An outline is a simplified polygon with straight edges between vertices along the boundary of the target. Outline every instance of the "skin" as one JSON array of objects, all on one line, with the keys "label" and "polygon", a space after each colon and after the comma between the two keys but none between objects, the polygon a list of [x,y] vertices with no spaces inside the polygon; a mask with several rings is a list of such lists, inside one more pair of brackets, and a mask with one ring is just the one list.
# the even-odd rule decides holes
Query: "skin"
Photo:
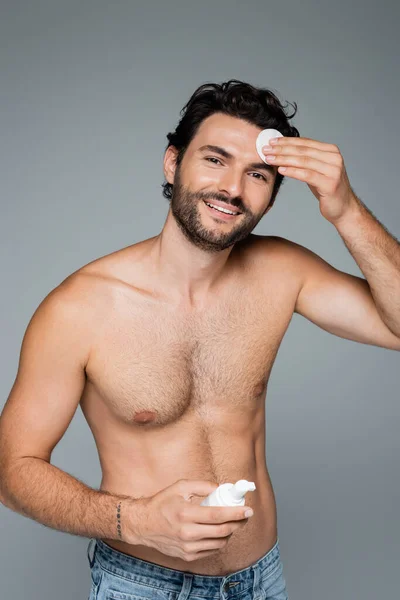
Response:
[{"label": "skin", "polygon": [[[63,309],[57,312],[44,308],[36,319],[40,326],[40,314],[49,315],[45,328],[35,325],[25,340],[18,376],[0,421],[0,455],[10,474],[18,459],[40,458],[35,467],[30,460],[26,468],[42,468],[68,425],[79,402],[95,440],[102,468],[101,490],[135,498],[150,497],[181,479],[211,481],[219,484],[244,479],[256,482],[256,491],[246,494],[246,504],[254,509],[254,516],[232,534],[227,545],[221,551],[191,562],[166,555],[150,547],[103,537],[104,541],[119,551],[171,568],[207,575],[227,574],[250,566],[271,548],[277,540],[277,518],[275,498],[266,462],[265,404],[269,377],[281,342],[295,311],[333,334],[364,343],[400,350],[400,339],[382,322],[366,280],[338,271],[306,248],[277,236],[257,236],[250,232],[268,211],[277,167],[271,175],[248,164],[260,161],[255,144],[260,129],[234,117],[215,113],[203,122],[177,169],[175,148],[167,149],[164,159],[164,173],[175,193],[161,234],[95,260],[71,275],[53,293]],[[204,204],[204,199],[226,201],[241,210],[242,214],[226,222]],[[228,160],[213,152],[199,153],[205,144],[220,145],[233,156]],[[392,277],[392,262],[380,260],[380,273]],[[344,210],[341,202],[328,216],[336,220]],[[341,219],[341,229],[353,230],[352,220]],[[382,231],[374,229],[383,241],[379,247],[391,248]],[[47,500],[38,493],[32,495],[38,504]],[[278,161],[288,163],[303,160],[299,156]],[[389,314],[394,314],[388,301],[382,296]],[[53,485],[62,472],[54,471]],[[62,496],[62,484],[53,497]],[[31,475],[30,490],[36,480]],[[43,478],[36,476],[38,487]]]},{"label": "skin", "polygon": [[[247,163],[260,161],[255,144],[259,128],[225,115],[215,114],[204,121],[188,148],[180,168],[176,168],[174,147],[168,149],[163,163],[166,180],[174,184],[174,194],[164,228],[159,235],[92,263],[80,271],[105,280],[103,294],[108,300],[111,317],[104,320],[86,368],[88,380],[81,401],[82,409],[95,437],[101,460],[103,477],[100,489],[123,494],[150,496],[181,478],[208,480],[219,483],[245,478],[256,483],[257,490],[246,495],[246,504],[254,508],[255,514],[244,527],[234,533],[223,552],[188,563],[145,546],[131,546],[121,541],[103,538],[109,545],[124,552],[168,567],[211,575],[233,571],[250,565],[275,544],[277,537],[277,521],[275,499],[265,460],[265,398],[270,371],[281,340],[292,316],[299,283],[289,267],[283,280],[279,263],[279,242],[249,234],[268,209],[276,172],[248,170]],[[224,222],[204,205],[203,198],[228,201],[243,212],[231,222]],[[222,168],[216,160],[208,161],[215,153],[197,150],[204,144],[219,144],[236,157]],[[266,246],[272,262],[265,270]]]}]

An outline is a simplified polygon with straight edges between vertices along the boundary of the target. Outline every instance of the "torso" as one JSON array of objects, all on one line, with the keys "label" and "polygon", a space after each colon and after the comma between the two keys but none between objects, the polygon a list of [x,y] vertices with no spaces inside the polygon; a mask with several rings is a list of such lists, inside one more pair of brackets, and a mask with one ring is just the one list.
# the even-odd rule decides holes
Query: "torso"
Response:
[{"label": "torso", "polygon": [[256,491],[246,494],[246,504],[254,508],[254,516],[234,534],[221,552],[189,563],[146,546],[133,545],[107,538],[102,540],[117,550],[170,568],[211,575],[225,574],[245,568],[256,561],[275,544],[277,537],[277,519],[275,499],[265,459],[265,399],[270,372],[281,342],[292,317],[299,288],[299,279],[291,262],[285,259],[281,240],[250,235],[247,242],[235,247],[231,254],[232,271],[221,289],[204,308],[195,310],[172,304],[159,292],[142,260],[146,255],[147,240],[89,264],[79,271],[95,277],[101,298],[103,319],[99,325],[86,369],[87,381],[81,400],[82,410],[93,433],[98,450],[102,472],[101,490],[138,497],[150,496],[180,479],[209,480],[218,484],[245,479],[256,482]]}]

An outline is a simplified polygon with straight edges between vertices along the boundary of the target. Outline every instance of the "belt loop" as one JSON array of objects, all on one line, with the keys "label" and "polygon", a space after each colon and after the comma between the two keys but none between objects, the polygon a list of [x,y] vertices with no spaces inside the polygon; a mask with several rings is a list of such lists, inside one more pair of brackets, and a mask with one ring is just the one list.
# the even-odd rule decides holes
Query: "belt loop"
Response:
[{"label": "belt loop", "polygon": [[252,566],[252,569],[254,573],[253,587],[253,591],[252,593],[254,600],[259,600],[261,597],[260,593],[261,591],[261,584],[260,567],[258,563],[258,561],[256,564]]},{"label": "belt loop", "polygon": [[177,598],[177,600],[187,600],[191,592],[193,584],[193,575],[189,573],[185,572],[184,573],[184,578],[183,582],[182,587]]},{"label": "belt loop", "polygon": [[[96,540],[95,538],[91,538],[88,545],[87,550],[87,554],[90,566],[90,568],[92,568],[94,563],[97,547]],[[94,546],[94,550],[91,558],[91,551]]]}]

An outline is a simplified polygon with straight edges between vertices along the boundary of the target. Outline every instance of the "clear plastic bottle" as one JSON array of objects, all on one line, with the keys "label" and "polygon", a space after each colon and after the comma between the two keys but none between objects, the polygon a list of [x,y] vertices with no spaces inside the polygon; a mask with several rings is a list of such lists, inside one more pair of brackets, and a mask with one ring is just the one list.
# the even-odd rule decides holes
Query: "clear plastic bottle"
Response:
[{"label": "clear plastic bottle", "polygon": [[245,494],[249,491],[254,491],[256,488],[255,483],[243,479],[237,481],[235,484],[231,483],[223,483],[201,502],[202,506],[245,506]]}]

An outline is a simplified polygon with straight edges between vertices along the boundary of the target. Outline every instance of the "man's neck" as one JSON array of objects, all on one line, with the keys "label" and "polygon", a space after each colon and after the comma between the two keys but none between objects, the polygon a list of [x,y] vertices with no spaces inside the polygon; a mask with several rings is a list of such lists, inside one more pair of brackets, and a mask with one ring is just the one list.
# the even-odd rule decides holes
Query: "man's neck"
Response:
[{"label": "man's neck", "polygon": [[171,290],[171,294],[178,300],[194,306],[203,304],[203,300],[211,294],[216,285],[226,273],[228,260],[233,246],[219,252],[213,253],[200,248],[188,240],[179,227],[170,210],[163,228],[159,235],[155,237],[152,252],[152,259],[159,283],[165,289]]}]

